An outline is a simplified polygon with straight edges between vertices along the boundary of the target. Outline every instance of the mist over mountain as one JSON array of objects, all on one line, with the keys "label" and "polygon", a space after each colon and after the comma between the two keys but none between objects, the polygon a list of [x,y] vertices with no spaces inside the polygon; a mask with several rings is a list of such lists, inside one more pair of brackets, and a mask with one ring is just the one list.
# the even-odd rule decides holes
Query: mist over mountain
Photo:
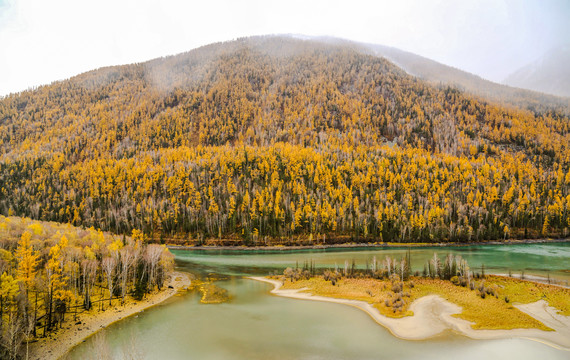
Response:
[{"label": "mist over mountain", "polygon": [[[545,107],[556,108],[570,113],[570,100],[544,94],[545,93],[561,96],[567,96],[564,92],[546,91],[528,86],[522,86],[507,82],[507,86],[484,79],[478,76],[456,68],[439,63],[421,56],[390,47],[379,45],[369,45],[377,54],[386,58],[411,74],[419,77],[436,85],[441,84],[452,86],[472,94],[480,96],[491,101],[496,101],[511,105],[538,111]],[[553,87],[568,88],[568,67],[563,66],[564,61],[560,61],[556,68],[561,70],[560,76]]]},{"label": "mist over mountain", "polygon": [[[570,122],[561,104],[542,103],[535,93],[518,98],[510,93],[503,101],[476,94],[434,79],[449,68],[396,50],[351,43],[267,35],[208,45],[182,54],[136,64],[103,68],[62,81],[0,99],[0,213],[97,227],[120,234],[140,229],[152,239],[215,240],[242,243],[303,243],[324,235],[330,241],[461,241],[511,237],[562,236],[568,231],[570,208]],[[380,51],[406,67],[406,71],[379,55]],[[424,72],[426,80],[408,74]],[[458,71],[459,79],[470,78]]]},{"label": "mist over mountain", "polygon": [[515,71],[504,79],[504,83],[510,86],[533,90],[539,92],[561,96],[570,97],[570,44],[550,51],[534,62],[523,67]]},{"label": "mist over mountain", "polygon": [[345,46],[362,53],[383,57],[410,74],[428,82],[435,86],[450,86],[479,97],[488,101],[496,102],[511,106],[524,108],[538,112],[556,109],[570,115],[570,99],[544,93],[505,84],[501,84],[484,79],[479,76],[451,66],[443,64],[419,55],[393,47],[376,44],[361,43],[332,37],[314,37],[299,35],[293,35],[294,38],[317,41],[335,45]]},{"label": "mist over mountain", "polygon": [[[534,111],[544,111],[550,109],[554,109],[570,114],[570,99],[558,97],[565,96],[558,93],[539,90],[524,86],[519,86],[512,84],[501,84],[484,79],[479,76],[451,66],[443,64],[419,55],[393,47],[377,44],[362,43],[330,37],[295,36],[302,39],[311,40],[352,47],[355,51],[383,57],[412,75],[429,82],[435,86],[450,86],[480,97],[487,100],[524,108]],[[568,77],[556,79],[561,86],[568,84]],[[565,67],[561,74],[569,72]],[[559,67],[563,67],[561,63]]]}]

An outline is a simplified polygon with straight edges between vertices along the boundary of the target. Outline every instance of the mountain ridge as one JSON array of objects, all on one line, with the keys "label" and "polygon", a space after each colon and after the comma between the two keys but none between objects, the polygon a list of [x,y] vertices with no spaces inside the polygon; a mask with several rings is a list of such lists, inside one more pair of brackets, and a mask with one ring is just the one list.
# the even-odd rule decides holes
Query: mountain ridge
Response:
[{"label": "mountain ridge", "polygon": [[[526,109],[536,112],[542,112],[554,110],[570,114],[570,95],[552,93],[538,89],[532,89],[523,85],[517,86],[516,82],[511,84],[506,80],[501,83],[497,83],[460,69],[398,48],[379,44],[365,43],[339,38],[324,36],[306,36],[295,34],[286,34],[282,35],[264,35],[240,38],[234,40],[222,41],[206,45],[177,54],[164,56],[132,64],[106,66],[81,73],[71,77],[29,89],[20,92],[32,91],[43,86],[48,86],[56,82],[71,80],[97,71],[138,64],[151,64],[157,62],[187,55],[192,52],[215,46],[225,46],[253,39],[288,38],[347,46],[356,51],[385,58],[408,73],[431,83],[435,86],[450,86],[479,97],[483,100]],[[4,97],[17,94],[6,94]]]},{"label": "mountain ridge", "polygon": [[0,100],[0,213],[102,228],[120,234],[139,229],[153,239],[175,238],[182,242],[233,241],[249,245],[261,241],[270,244],[328,241],[471,241],[511,237],[566,236],[570,225],[569,166],[570,123],[567,116],[555,110],[536,112],[487,102],[451,87],[436,86],[410,75],[384,58],[360,52],[349,46],[279,37],[260,37],[210,45],[180,55],[156,59],[150,62],[105,68]]},{"label": "mountain ridge", "polygon": [[379,44],[363,43],[329,37],[315,37],[331,43],[345,43],[360,46],[362,51],[371,51],[375,55],[384,57],[410,74],[416,76],[437,86],[450,86],[480,97],[485,100],[511,106],[520,107],[534,111],[547,111],[552,108],[570,114],[570,95],[548,94],[543,91],[494,82],[455,67],[441,63],[420,55],[393,47]]}]

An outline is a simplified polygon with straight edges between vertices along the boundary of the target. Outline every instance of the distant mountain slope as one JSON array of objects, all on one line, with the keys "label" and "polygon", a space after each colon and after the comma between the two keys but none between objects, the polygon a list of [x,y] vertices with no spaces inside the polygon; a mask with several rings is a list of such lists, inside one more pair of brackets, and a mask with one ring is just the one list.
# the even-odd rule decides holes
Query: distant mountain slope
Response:
[{"label": "distant mountain slope", "polygon": [[[409,73],[435,84],[443,84],[453,86],[470,93],[481,96],[491,101],[497,101],[539,112],[554,108],[570,113],[570,98],[563,98],[535,92],[539,91],[561,96],[570,96],[570,92],[563,93],[546,91],[542,89],[519,85],[514,82],[507,82],[510,86],[498,84],[467,72],[445,65],[421,56],[394,48],[380,45],[369,45],[375,53],[386,58],[402,68]],[[570,68],[567,61],[565,70],[567,75]],[[562,61],[557,68],[561,69]],[[521,88],[531,89],[536,91],[525,90]],[[567,80],[565,85],[569,86]]]},{"label": "distant mountain slope", "polygon": [[330,37],[309,37],[303,36],[302,39],[311,39],[331,44],[343,45],[363,53],[384,57],[408,73],[431,83],[436,86],[450,86],[460,90],[480,97],[486,100],[526,109],[540,113],[555,110],[570,115],[570,97],[562,97],[496,83],[467,72],[438,62],[419,55],[384,45],[360,43],[352,41]]},{"label": "distant mountain slope", "polygon": [[166,237],[201,243],[205,240],[271,243],[290,243],[324,241],[460,241],[519,236],[567,236],[570,223],[570,120],[557,110],[531,111],[490,102],[448,86],[435,86],[410,74],[361,45],[267,36],[213,44],[184,53],[142,63],[104,68],[0,99],[0,213],[97,227],[117,233],[130,233],[135,228],[156,239]]},{"label": "distant mountain slope", "polygon": [[503,82],[508,85],[560,96],[570,97],[570,46],[560,48],[550,51],[538,60],[519,69],[508,76]]}]

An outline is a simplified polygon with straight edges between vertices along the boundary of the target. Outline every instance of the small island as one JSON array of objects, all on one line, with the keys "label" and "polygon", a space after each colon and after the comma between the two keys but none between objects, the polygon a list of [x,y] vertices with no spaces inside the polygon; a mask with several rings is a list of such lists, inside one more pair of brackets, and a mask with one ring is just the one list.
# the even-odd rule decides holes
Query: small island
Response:
[{"label": "small island", "polygon": [[346,261],[343,268],[328,269],[318,273],[313,266],[305,264],[302,268],[286,268],[282,275],[252,278],[256,280],[268,282],[275,286],[271,293],[281,296],[301,299],[340,303],[353,306],[365,311],[377,322],[385,327],[395,335],[404,339],[417,340],[434,337],[448,329],[475,339],[486,339],[520,337],[536,340],[557,348],[570,350],[570,288],[496,275],[486,275],[483,267],[478,271],[472,271],[466,261],[460,257],[448,255],[442,261],[436,254],[426,265],[423,272],[411,272],[408,257],[398,260],[387,256],[383,261],[375,261],[365,270],[357,269]]}]

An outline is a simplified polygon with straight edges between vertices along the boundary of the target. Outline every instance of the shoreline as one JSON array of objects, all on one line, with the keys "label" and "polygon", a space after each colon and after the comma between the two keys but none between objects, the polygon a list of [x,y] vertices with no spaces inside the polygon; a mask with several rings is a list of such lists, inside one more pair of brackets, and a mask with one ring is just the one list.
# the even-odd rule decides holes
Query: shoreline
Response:
[{"label": "shoreline", "polygon": [[570,317],[557,314],[557,310],[549,306],[546,301],[541,300],[534,303],[513,305],[518,309],[535,318],[556,331],[544,331],[536,329],[488,330],[475,330],[471,328],[472,322],[452,316],[462,311],[461,307],[446,300],[437,295],[428,295],[414,301],[410,307],[414,315],[401,318],[391,318],[383,315],[369,303],[362,301],[311,295],[310,293],[302,292],[307,289],[283,290],[281,281],[260,277],[249,277],[249,279],[268,283],[274,286],[270,293],[279,296],[303,300],[319,301],[343,304],[355,307],[365,312],[375,321],[384,327],[395,336],[407,340],[425,340],[436,336],[449,329],[458,334],[474,339],[489,340],[493,339],[524,338],[542,343],[560,350],[570,351]]},{"label": "shoreline", "polygon": [[[143,300],[135,302],[130,302],[124,305],[116,305],[102,312],[82,314],[77,315],[77,319],[82,324],[76,324],[73,320],[69,320],[63,329],[58,330],[55,336],[49,336],[45,338],[40,338],[35,342],[29,344],[29,359],[46,360],[56,360],[64,357],[71,349],[99,331],[116,322],[155,306],[174,296],[181,290],[187,289],[190,285],[190,278],[187,273],[175,271],[169,275],[169,279],[165,283],[162,291],[152,294],[147,294]],[[25,344],[23,344],[23,353],[25,353]],[[68,314],[68,316],[73,316],[73,314]]]},{"label": "shoreline", "polygon": [[548,277],[541,276],[537,275],[529,274],[524,275],[524,278],[521,274],[513,273],[511,275],[503,273],[488,273],[491,275],[506,277],[516,279],[522,280],[539,284],[543,284],[553,286],[564,288],[570,288],[570,284],[568,284],[568,280],[563,281],[555,278],[550,278],[550,283]]},{"label": "shoreline", "polygon": [[504,241],[494,240],[478,242],[470,242],[460,243],[456,242],[444,243],[351,243],[329,244],[303,245],[271,245],[265,246],[261,245],[249,246],[244,245],[216,246],[206,245],[202,246],[194,245],[167,245],[168,250],[195,250],[214,251],[218,250],[239,251],[277,251],[300,250],[337,249],[372,248],[422,248],[455,247],[464,247],[482,245],[509,245],[532,244],[555,243],[570,243],[570,238],[562,238],[558,239],[527,239],[517,240],[513,239]]}]

